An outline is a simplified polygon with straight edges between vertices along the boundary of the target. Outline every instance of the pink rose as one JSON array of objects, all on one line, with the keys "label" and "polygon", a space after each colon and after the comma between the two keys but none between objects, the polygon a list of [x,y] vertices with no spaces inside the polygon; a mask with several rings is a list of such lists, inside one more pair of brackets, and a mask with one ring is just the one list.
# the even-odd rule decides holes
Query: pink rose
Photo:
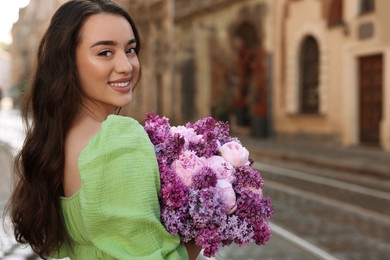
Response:
[{"label": "pink rose", "polygon": [[194,152],[190,151],[184,151],[179,157],[179,158],[172,163],[171,166],[172,169],[184,184],[190,187],[193,183],[192,179],[193,175],[203,168],[205,165],[205,160],[202,156],[202,158],[199,158]]},{"label": "pink rose", "polygon": [[226,206],[226,211],[228,214],[232,214],[237,208],[236,200],[236,196],[231,183],[225,180],[218,180],[216,186],[216,187],[220,188],[222,192],[222,196],[224,201],[224,203]]},{"label": "pink rose", "polygon": [[235,179],[234,175],[235,171],[234,167],[223,158],[224,157],[218,156],[211,156],[211,157],[207,159],[207,164],[211,169],[215,171],[216,174],[218,179],[223,179],[231,183],[233,183]]},{"label": "pink rose", "polygon": [[185,144],[187,148],[190,142],[196,143],[199,143],[203,136],[201,135],[197,135],[194,130],[195,129],[189,128],[187,128],[183,126],[179,126],[175,127],[171,127],[170,132],[172,134],[180,134],[185,140]]},{"label": "pink rose", "polygon": [[219,151],[224,159],[235,167],[240,167],[249,163],[248,158],[249,160],[249,153],[247,149],[237,142],[236,141],[233,141],[226,143],[219,148]]}]

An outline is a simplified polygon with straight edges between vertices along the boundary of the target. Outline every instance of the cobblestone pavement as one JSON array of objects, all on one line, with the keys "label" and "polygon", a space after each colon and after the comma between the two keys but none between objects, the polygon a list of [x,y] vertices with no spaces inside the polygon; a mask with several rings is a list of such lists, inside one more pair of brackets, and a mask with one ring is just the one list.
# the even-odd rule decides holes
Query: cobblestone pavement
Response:
[{"label": "cobblestone pavement", "polygon": [[[275,208],[275,213],[272,221],[276,223],[307,241],[328,252],[338,259],[389,259],[390,251],[390,216],[389,212],[390,204],[390,193],[386,191],[381,191],[321,177],[312,174],[289,170],[285,175],[279,167],[276,177],[271,174],[272,166],[267,170],[265,166],[261,174],[266,181],[264,192],[271,197]],[[300,180],[298,175],[302,175]]]},{"label": "cobblestone pavement", "polygon": [[[319,258],[299,248],[276,235],[273,235],[269,242],[264,246],[258,246],[254,244],[250,244],[249,246],[245,246],[241,247],[237,245],[233,245],[226,247],[221,248],[214,258],[210,258],[212,259],[219,260],[255,260],[264,259],[287,260],[306,260],[319,259]],[[200,255],[196,260],[206,260],[211,259]]]},{"label": "cobblestone pavement", "polygon": [[269,193],[273,199],[277,213],[274,217],[275,222],[282,223],[285,228],[299,235],[306,240],[326,250],[339,259],[386,259],[390,254],[390,243],[388,235],[390,228],[389,223],[379,223],[372,220],[367,220],[352,213],[335,208],[331,205],[327,205],[307,197],[296,197],[282,190],[276,191],[272,191]]}]

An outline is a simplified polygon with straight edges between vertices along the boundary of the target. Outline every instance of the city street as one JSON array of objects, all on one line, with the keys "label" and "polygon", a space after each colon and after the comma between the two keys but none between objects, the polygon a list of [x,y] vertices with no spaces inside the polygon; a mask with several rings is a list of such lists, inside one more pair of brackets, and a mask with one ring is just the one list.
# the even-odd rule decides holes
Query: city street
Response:
[{"label": "city street", "polygon": [[[254,167],[260,171],[265,181],[264,194],[271,196],[275,211],[271,224],[272,238],[265,246],[252,245],[243,247],[239,247],[235,245],[221,249],[213,259],[223,260],[250,259],[386,259],[390,253],[390,180],[364,175],[358,175],[352,172],[331,170],[296,162],[286,162],[279,160],[263,160],[259,157],[255,157]],[[10,171],[12,154],[20,145],[23,137],[20,120],[16,111],[0,111],[0,165],[1,169],[0,178],[0,205],[2,209],[9,196],[10,186]],[[19,246],[14,242],[8,220],[4,222],[6,231],[0,228],[0,259],[38,259],[29,248]],[[208,259],[199,255],[198,260]]]},{"label": "city street", "polygon": [[390,199],[390,188],[389,183],[380,182],[372,179],[366,181],[373,185],[377,185],[377,189],[370,188],[350,182],[337,180],[328,176],[326,172],[318,171],[303,172],[302,170],[295,170],[267,165],[256,164],[261,169],[266,182],[266,193],[272,197],[276,212],[273,221],[305,240],[310,242],[338,259],[386,259],[390,254]]},{"label": "city street", "polygon": [[0,109],[0,214],[0,259],[16,260],[29,259],[27,260],[40,259],[35,256],[30,248],[26,246],[22,246],[17,244],[14,238],[9,219],[5,220],[3,226],[3,209],[9,197],[11,189],[11,176],[12,158],[15,152],[21,146],[24,137],[21,119],[17,110]]},{"label": "city street", "polygon": [[[270,198],[274,212],[269,221],[271,239],[264,245],[234,245],[219,248],[211,259],[200,254],[196,260],[390,260],[390,0],[0,0],[0,260],[37,260],[40,259],[28,245],[21,245],[14,238],[33,240],[23,227],[14,228],[9,215],[4,214],[15,183],[14,159],[26,139],[19,109],[25,107],[28,117],[35,118],[22,161],[28,184],[17,190],[19,195],[32,199],[13,204],[33,207],[24,213],[13,209],[14,223],[20,217],[39,237],[42,223],[53,237],[57,234],[45,216],[53,216],[46,194],[39,185],[77,196],[74,192],[80,188],[79,197],[68,197],[82,206],[76,212],[80,217],[75,229],[75,223],[65,221],[68,229],[77,235],[84,225],[80,245],[89,244],[77,251],[77,258],[105,258],[91,255],[90,251],[101,241],[93,216],[104,218],[101,225],[106,228],[107,221],[114,223],[118,220],[126,220],[125,226],[135,227],[131,217],[115,206],[116,201],[123,206],[123,198],[132,199],[124,208],[134,211],[135,200],[145,198],[144,183],[132,173],[140,173],[132,163],[139,162],[133,153],[121,160],[126,151],[131,152],[125,141],[134,141],[120,134],[128,132],[100,123],[113,111],[130,116],[144,126],[151,114],[159,115],[161,121],[153,122],[148,133],[152,140],[167,140],[164,144],[154,144],[159,162],[170,162],[165,175],[172,179],[172,170],[185,182],[202,187],[214,182],[214,174],[202,166],[219,169],[217,173],[218,185],[224,189],[217,196],[195,191],[166,201],[168,206],[177,206],[188,197],[188,205],[205,220],[203,211],[212,219],[225,221],[215,209],[220,194],[228,211],[237,213],[229,216],[251,219],[227,218],[225,222],[213,222],[202,234],[218,242],[213,227],[238,237],[255,235],[257,242],[262,231],[270,231],[258,219],[264,213],[269,218],[270,207],[257,207],[244,199],[252,199],[245,188]],[[197,155],[210,154],[211,148],[225,146],[225,129],[230,128],[230,136],[250,152],[235,144],[227,144],[227,157],[222,147],[218,152],[229,164],[222,164],[216,158],[194,158],[191,153],[173,157],[182,143]],[[195,131],[178,127],[169,131],[178,132],[186,137],[185,143],[169,136],[166,139],[165,117],[171,125],[193,126]],[[261,190],[253,172],[230,167],[249,164],[261,174],[264,184]],[[180,230],[180,208],[166,218],[167,225]],[[129,195],[116,200],[109,195],[118,196],[117,186],[134,192],[138,187],[141,197]],[[183,193],[180,185],[162,186],[161,196]],[[222,123],[211,135],[208,131],[212,126],[211,120],[200,121],[209,117]],[[147,233],[145,230],[119,233],[130,236]],[[118,154],[104,149],[127,146]],[[62,208],[68,205],[74,216],[74,204],[61,202]],[[188,162],[202,170],[188,171]],[[116,170],[130,162],[129,171]],[[124,239],[127,246],[133,246],[134,239]],[[101,193],[106,201],[91,198]],[[110,241],[117,245],[118,231]],[[37,239],[51,241],[49,235]],[[88,170],[98,173],[89,178]],[[216,143],[211,137],[223,137]],[[42,221],[28,221],[30,216]],[[60,194],[52,195],[54,202]]]}]

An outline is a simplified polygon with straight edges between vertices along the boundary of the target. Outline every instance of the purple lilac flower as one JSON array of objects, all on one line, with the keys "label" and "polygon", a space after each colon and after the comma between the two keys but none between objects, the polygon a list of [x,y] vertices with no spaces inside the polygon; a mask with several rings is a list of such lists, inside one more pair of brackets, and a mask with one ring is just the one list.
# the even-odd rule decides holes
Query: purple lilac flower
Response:
[{"label": "purple lilac flower", "polygon": [[208,167],[204,167],[193,176],[193,181],[195,190],[196,189],[203,189],[211,187],[215,187],[217,182],[217,177],[216,173],[210,168]]},{"label": "purple lilac flower", "polygon": [[185,143],[185,139],[179,134],[174,134],[172,135],[168,135],[165,140],[162,146],[161,147],[161,155],[167,158],[168,162],[167,163],[169,164],[173,162],[173,161],[177,159],[183,150]]},{"label": "purple lilac flower", "polygon": [[166,159],[161,156],[158,160],[158,162],[160,173],[161,185],[160,196],[163,200],[165,204],[171,207],[182,207],[187,203],[189,195],[189,191],[188,187],[183,184],[173,171],[166,163]]},{"label": "purple lilac flower", "polygon": [[176,178],[169,182],[165,182],[161,187],[161,191],[160,193],[166,205],[167,205],[174,208],[182,207],[183,206],[187,203],[189,195],[188,194],[188,187],[184,185],[181,181]]},{"label": "purple lilac flower", "polygon": [[222,195],[219,189],[214,187],[200,190],[190,190],[189,203],[189,212],[194,222],[194,226],[197,228],[203,228],[208,226],[211,224],[217,224],[221,222],[226,214],[225,213],[225,206],[223,202]]},{"label": "purple lilac flower", "polygon": [[271,234],[269,223],[264,221],[259,221],[255,224],[254,229],[254,240],[257,245],[262,245],[266,243],[270,238]]},{"label": "purple lilac flower", "polygon": [[182,222],[183,224],[179,234],[180,234],[181,242],[186,243],[192,240],[196,237],[197,230],[194,226],[194,224],[192,218],[191,218],[188,213],[188,217],[184,219],[182,219]]},{"label": "purple lilac flower", "polygon": [[214,132],[211,132],[204,134],[203,139],[206,145],[205,146],[203,150],[203,156],[207,158],[211,157],[213,155],[217,154],[219,146],[217,136]]},{"label": "purple lilac flower", "polygon": [[167,206],[162,206],[161,209],[161,219],[165,226],[168,231],[173,235],[177,235],[181,233],[182,231],[186,229],[186,221],[189,217],[188,208],[186,207],[174,208]]},{"label": "purple lilac flower", "polygon": [[221,144],[222,145],[228,142],[236,140],[233,138],[230,136],[229,137],[230,128],[228,122],[224,122],[218,121],[215,126],[214,131],[214,132],[216,135],[217,139]]},{"label": "purple lilac flower", "polygon": [[247,219],[252,222],[257,219],[262,218],[261,212],[262,208],[260,197],[260,195],[253,192],[248,189],[244,188],[239,188],[241,189],[236,189],[237,197],[237,209],[235,213],[239,218]]},{"label": "purple lilac flower", "polygon": [[251,225],[249,225],[247,221],[244,219],[240,219],[236,214],[229,216],[220,228],[221,232],[221,238],[223,242],[224,245],[229,245],[233,242],[234,242],[240,245],[245,245],[249,244],[252,240],[255,233]]},{"label": "purple lilac flower", "polygon": [[207,117],[202,119],[201,119],[192,124],[193,123],[188,123],[187,122],[186,127],[191,128],[193,128],[197,134],[203,134],[207,132],[213,132],[216,122],[212,117]]},{"label": "purple lilac flower", "polygon": [[261,204],[261,209],[260,213],[263,217],[263,218],[268,220],[269,219],[271,218],[274,212],[274,209],[271,203],[271,199],[270,197],[266,197],[262,199]]},{"label": "purple lilac flower", "polygon": [[218,228],[214,225],[209,226],[201,229],[197,234],[195,241],[197,245],[202,246],[203,250],[203,255],[207,257],[209,257],[214,256],[218,249],[220,244],[221,244],[221,240],[219,236],[219,232]]},{"label": "purple lilac flower", "polygon": [[198,143],[190,143],[189,146],[189,150],[196,152],[197,156],[201,157],[205,157],[208,158],[216,154],[217,154],[219,146],[218,141],[215,134],[211,132],[208,132],[204,133],[200,142]]},{"label": "purple lilac flower", "polygon": [[171,127],[169,123],[169,119],[165,117],[160,118],[159,116],[154,114],[155,113],[147,113],[145,121],[145,125],[144,128],[153,144],[156,145],[164,142],[166,137],[169,133],[169,131]]},{"label": "purple lilac flower", "polygon": [[193,124],[189,123],[186,124],[186,127],[193,128],[196,133],[203,136],[202,143],[198,144],[190,144],[190,149],[196,152],[198,156],[202,157],[203,156],[207,158],[213,155],[217,154],[219,146],[233,139],[229,135],[229,127],[227,123],[219,122],[215,121],[212,117],[208,117],[203,119],[199,120]]},{"label": "purple lilac flower", "polygon": [[234,186],[243,187],[252,187],[258,189],[263,187],[264,183],[264,181],[261,176],[259,172],[249,166],[243,166],[238,168],[235,175],[236,179],[234,183]]}]

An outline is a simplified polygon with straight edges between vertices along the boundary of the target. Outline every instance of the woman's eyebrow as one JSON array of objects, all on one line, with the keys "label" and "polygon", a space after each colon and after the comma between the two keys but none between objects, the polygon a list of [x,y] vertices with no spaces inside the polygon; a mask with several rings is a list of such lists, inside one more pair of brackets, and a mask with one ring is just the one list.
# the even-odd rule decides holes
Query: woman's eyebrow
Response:
[{"label": "woman's eyebrow", "polygon": [[[115,41],[109,40],[102,40],[104,41],[99,41],[93,44],[91,47],[92,48],[96,46],[103,45],[115,46],[119,44]],[[128,41],[127,45],[130,45],[136,43],[136,39],[132,39]]]}]

